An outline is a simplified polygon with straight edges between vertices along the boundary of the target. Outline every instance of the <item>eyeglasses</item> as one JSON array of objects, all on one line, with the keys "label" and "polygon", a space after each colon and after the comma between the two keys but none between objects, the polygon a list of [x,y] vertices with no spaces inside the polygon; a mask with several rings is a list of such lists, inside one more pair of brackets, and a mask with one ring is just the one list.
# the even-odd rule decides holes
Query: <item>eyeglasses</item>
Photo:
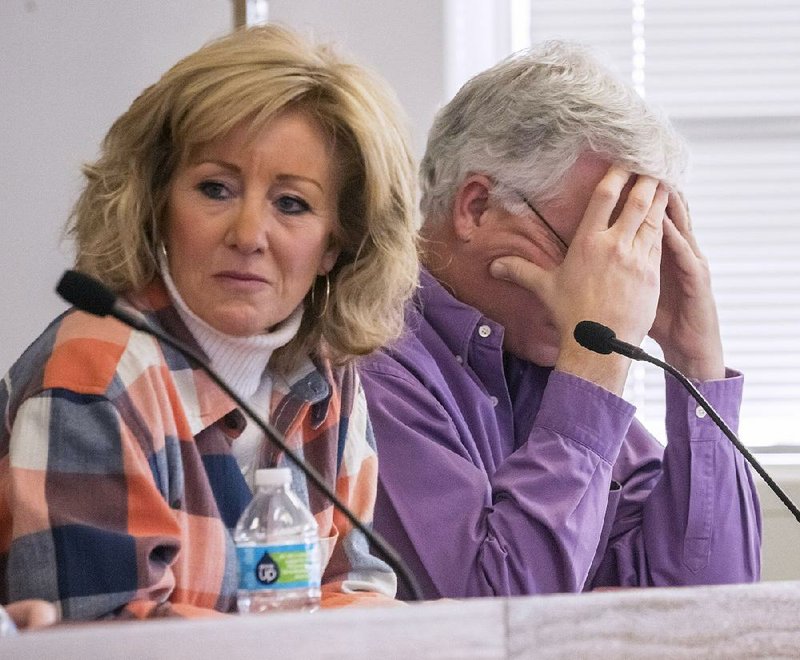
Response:
[{"label": "eyeglasses", "polygon": [[558,241],[565,251],[568,250],[569,246],[554,229],[550,223],[546,219],[530,202],[524,194],[518,191],[515,191],[525,203],[528,207],[541,221],[545,226]]}]

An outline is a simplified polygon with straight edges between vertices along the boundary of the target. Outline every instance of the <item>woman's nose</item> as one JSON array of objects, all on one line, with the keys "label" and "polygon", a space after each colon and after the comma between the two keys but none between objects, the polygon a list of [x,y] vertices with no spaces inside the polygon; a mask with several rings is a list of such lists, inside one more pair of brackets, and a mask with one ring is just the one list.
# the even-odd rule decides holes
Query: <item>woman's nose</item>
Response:
[{"label": "woman's nose", "polygon": [[237,211],[230,224],[226,237],[226,244],[244,253],[251,253],[265,250],[268,245],[267,234],[268,236],[269,214],[261,203],[245,203]]}]

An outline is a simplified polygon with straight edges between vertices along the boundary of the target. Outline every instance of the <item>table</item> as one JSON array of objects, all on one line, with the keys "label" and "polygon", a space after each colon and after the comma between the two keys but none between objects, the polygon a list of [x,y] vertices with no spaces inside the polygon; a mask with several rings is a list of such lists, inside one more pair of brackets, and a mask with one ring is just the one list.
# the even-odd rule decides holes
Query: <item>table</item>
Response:
[{"label": "table", "polygon": [[62,626],[0,640],[0,659],[21,658],[195,659],[210,658],[340,658],[389,660],[395,658],[566,658],[603,657],[626,658],[795,658],[800,657],[800,582],[767,582],[753,585],[636,589],[583,594],[437,601],[404,606],[340,609],[308,614],[279,614],[208,620],[165,620]]}]

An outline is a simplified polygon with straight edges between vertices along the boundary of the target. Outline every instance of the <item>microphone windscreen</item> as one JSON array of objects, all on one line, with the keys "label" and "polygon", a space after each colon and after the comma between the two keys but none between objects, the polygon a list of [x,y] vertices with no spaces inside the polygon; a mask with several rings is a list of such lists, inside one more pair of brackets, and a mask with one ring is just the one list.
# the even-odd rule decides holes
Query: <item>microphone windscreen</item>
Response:
[{"label": "microphone windscreen", "polygon": [[574,338],[580,345],[592,351],[602,354],[609,354],[613,352],[611,341],[616,338],[615,332],[606,326],[597,322],[584,320],[578,323],[574,330]]},{"label": "microphone windscreen", "polygon": [[103,284],[97,280],[83,273],[73,270],[66,270],[56,288],[56,292],[66,301],[83,311],[99,316],[107,316],[112,312],[117,298],[115,294]]}]

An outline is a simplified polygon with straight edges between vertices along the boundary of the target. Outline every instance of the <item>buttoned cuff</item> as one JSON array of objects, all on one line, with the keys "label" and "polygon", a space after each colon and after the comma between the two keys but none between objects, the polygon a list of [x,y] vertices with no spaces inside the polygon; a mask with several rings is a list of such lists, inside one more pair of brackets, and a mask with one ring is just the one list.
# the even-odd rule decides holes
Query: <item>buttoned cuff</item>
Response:
[{"label": "buttoned cuff", "polygon": [[[666,424],[668,437],[675,435],[686,437],[691,441],[705,441],[714,440],[724,436],[713,420],[677,379],[667,373],[666,378]],[[725,379],[706,381],[698,381],[690,379],[692,383],[735,434],[739,424],[739,415],[742,398],[743,384],[743,377],[741,373],[727,368]]]},{"label": "buttoned cuff", "polygon": [[550,374],[536,421],[537,426],[547,428],[588,448],[610,464],[614,463],[625,436],[634,417],[635,407],[606,389],[572,374],[555,370]]}]

